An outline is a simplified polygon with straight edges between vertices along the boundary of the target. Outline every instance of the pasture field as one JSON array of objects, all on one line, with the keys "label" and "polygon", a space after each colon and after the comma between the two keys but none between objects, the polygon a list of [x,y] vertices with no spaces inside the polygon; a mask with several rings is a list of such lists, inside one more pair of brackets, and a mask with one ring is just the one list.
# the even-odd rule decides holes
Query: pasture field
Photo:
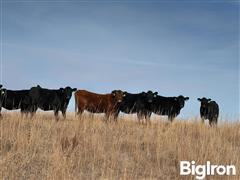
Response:
[{"label": "pasture field", "polygon": [[161,179],[165,180],[172,179],[195,179],[194,176],[180,176],[179,164],[181,160],[196,161],[196,164],[206,164],[206,161],[211,161],[212,164],[232,164],[236,166],[237,175],[228,177],[222,176],[207,177],[206,179],[240,179],[240,122],[220,123],[217,128],[211,128],[207,125],[202,125],[199,120],[195,120],[181,121],[177,119],[172,123],[162,120],[154,121],[150,125],[140,124],[132,117],[126,115],[120,118],[118,122],[104,122],[102,116],[90,116],[86,114],[80,119],[75,118],[74,114],[68,113],[66,120],[60,119],[57,123],[52,114],[39,113],[32,119],[22,118],[18,113],[6,113],[0,123],[1,127],[0,148],[0,178],[8,180],[45,179],[54,179],[58,180],[67,179],[140,179]]}]

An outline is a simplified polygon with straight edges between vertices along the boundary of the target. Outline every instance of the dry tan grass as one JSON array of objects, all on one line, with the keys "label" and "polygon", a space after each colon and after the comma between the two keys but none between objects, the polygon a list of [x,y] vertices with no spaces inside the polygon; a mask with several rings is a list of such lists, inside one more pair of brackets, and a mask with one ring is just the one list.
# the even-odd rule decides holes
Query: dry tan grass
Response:
[{"label": "dry tan grass", "polygon": [[228,124],[224,123],[220,124],[217,128],[212,128],[195,121],[176,121],[171,124],[165,121],[160,120],[150,125],[139,124],[129,118],[120,119],[117,123],[105,123],[101,117],[84,117],[80,120],[71,115],[65,120],[55,121],[52,115],[39,114],[33,119],[26,119],[15,113],[10,113],[5,116],[1,123],[0,155],[1,159],[0,164],[0,178],[5,179],[54,179],[58,180],[65,179],[171,179],[194,179],[193,176],[184,177],[179,175],[179,160],[195,160],[197,164],[205,164],[207,160],[214,164],[232,164],[236,165],[237,175],[234,177],[224,177],[216,176],[210,179],[240,179],[239,169],[240,165],[240,124],[236,122]]}]

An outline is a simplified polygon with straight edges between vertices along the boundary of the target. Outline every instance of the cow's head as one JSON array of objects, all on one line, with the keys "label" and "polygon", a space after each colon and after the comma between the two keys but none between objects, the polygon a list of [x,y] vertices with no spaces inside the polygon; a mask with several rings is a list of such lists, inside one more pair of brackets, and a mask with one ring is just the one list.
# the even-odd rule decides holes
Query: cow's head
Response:
[{"label": "cow's head", "polygon": [[71,99],[72,93],[78,89],[76,88],[72,88],[68,86],[64,88],[60,88],[60,90],[63,94],[64,92],[64,94],[67,99]]},{"label": "cow's head", "polygon": [[122,102],[124,97],[125,97],[127,92],[119,90],[113,90],[111,93],[111,94],[115,100],[119,103],[121,103]]},{"label": "cow's head", "polygon": [[145,97],[145,98],[148,103],[152,103],[153,101],[157,96],[158,92],[154,92],[153,94],[153,92],[149,90],[150,91],[140,93]]},{"label": "cow's head", "polygon": [[208,103],[212,100],[210,98],[206,98],[204,97],[202,98],[198,98],[197,100],[201,102],[201,106],[203,107],[207,107]]},{"label": "cow's head", "polygon": [[179,104],[181,109],[182,108],[183,108],[185,104],[185,101],[189,100],[189,97],[184,97],[183,95],[179,95],[181,96],[175,97],[175,99]]}]

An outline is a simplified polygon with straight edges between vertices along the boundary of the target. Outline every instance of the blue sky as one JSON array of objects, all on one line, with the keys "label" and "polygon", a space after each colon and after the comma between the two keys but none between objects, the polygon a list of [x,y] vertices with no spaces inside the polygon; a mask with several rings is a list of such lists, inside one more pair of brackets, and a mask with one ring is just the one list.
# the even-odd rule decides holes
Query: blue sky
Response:
[{"label": "blue sky", "polygon": [[[162,1],[126,1],[122,2],[105,1],[101,3],[94,1],[39,1],[3,0],[2,5],[2,79],[2,84],[10,89],[26,89],[37,84],[50,88],[57,88],[69,85],[81,89],[85,89],[99,93],[107,93],[115,89],[120,89],[135,93],[147,90],[158,91],[161,96],[177,96],[181,94],[190,97],[179,117],[186,118],[199,116],[199,108],[200,104],[196,99],[203,96],[209,97],[219,102],[221,117],[231,119],[239,119],[239,8],[239,3],[235,1],[187,1],[183,3]],[[74,102],[72,98],[69,110],[73,110]]]}]

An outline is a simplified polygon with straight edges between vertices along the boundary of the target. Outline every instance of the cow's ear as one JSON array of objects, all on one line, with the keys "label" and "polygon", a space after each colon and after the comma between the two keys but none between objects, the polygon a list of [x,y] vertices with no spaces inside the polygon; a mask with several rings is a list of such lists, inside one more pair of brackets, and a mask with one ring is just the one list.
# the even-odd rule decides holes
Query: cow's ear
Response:
[{"label": "cow's ear", "polygon": [[201,102],[202,99],[201,98],[197,98],[197,100]]},{"label": "cow's ear", "polygon": [[210,97],[209,99],[208,97],[207,101],[211,101]]},{"label": "cow's ear", "polygon": [[185,102],[186,101],[189,100],[189,97],[184,97]]},{"label": "cow's ear", "polygon": [[140,93],[145,96],[147,94],[144,92],[144,91]]},{"label": "cow's ear", "polygon": [[76,89],[78,88],[73,88],[72,90],[73,92],[78,90]]},{"label": "cow's ear", "polygon": [[64,92],[64,88],[62,88],[58,89],[62,92]]},{"label": "cow's ear", "polygon": [[114,96],[116,95],[116,90],[114,90],[110,93]]},{"label": "cow's ear", "polygon": [[154,99],[155,97],[156,99],[158,92],[154,92],[153,95]]},{"label": "cow's ear", "polygon": [[6,93],[6,89],[2,89],[1,91],[1,95],[4,95]]},{"label": "cow's ear", "polygon": [[2,85],[0,83],[0,88],[2,88]]}]

